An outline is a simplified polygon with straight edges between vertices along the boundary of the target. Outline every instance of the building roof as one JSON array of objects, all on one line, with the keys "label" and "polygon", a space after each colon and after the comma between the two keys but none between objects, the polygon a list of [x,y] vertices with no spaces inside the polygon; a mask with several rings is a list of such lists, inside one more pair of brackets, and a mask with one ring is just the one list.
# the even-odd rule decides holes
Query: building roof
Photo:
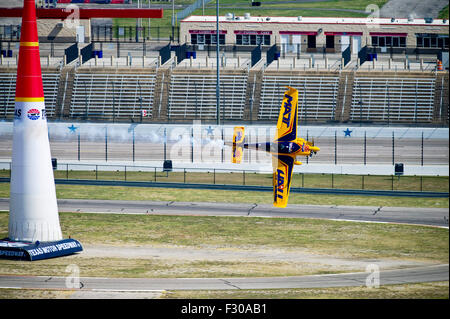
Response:
[{"label": "building roof", "polygon": [[[233,17],[231,13],[224,16],[219,16],[219,23],[273,23],[306,24],[358,24],[377,25],[381,24],[386,25],[411,25],[434,26],[449,26],[449,20],[433,19],[427,22],[427,18],[417,18],[413,19],[401,18],[350,18],[326,17],[284,17],[252,16],[249,14],[245,16],[235,16]],[[198,16],[192,15],[180,21],[183,22],[197,22],[216,23],[216,16]]]}]

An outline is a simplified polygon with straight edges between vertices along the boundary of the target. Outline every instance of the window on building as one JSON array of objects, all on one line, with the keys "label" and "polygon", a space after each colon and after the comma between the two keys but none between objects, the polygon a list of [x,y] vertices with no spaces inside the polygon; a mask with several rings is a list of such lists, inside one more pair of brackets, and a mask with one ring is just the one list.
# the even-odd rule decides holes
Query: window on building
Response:
[{"label": "window on building", "polygon": [[372,46],[377,47],[406,47],[406,37],[402,36],[401,37],[397,36],[372,36]]},{"label": "window on building", "polygon": [[334,48],[334,35],[327,35],[326,38],[326,48],[332,48],[330,49]]},{"label": "window on building", "polygon": [[448,35],[428,34],[417,34],[416,43],[417,43],[417,47],[422,48],[443,48],[448,49],[449,47],[449,39]]},{"label": "window on building", "polygon": [[314,35],[309,35],[307,36],[308,42],[308,48],[316,48],[316,36]]},{"label": "window on building", "polygon": [[243,35],[240,34],[236,35],[236,44],[239,45],[250,45],[250,35],[242,34]]},{"label": "window on building", "polygon": [[416,42],[416,46],[419,47],[423,47],[423,38],[421,37],[417,37],[416,40],[417,40]]},{"label": "window on building", "polygon": [[392,46],[392,37],[385,37],[385,45],[388,47]]},{"label": "window on building", "polygon": [[372,46],[375,46],[373,47],[379,46],[378,43],[378,36],[372,36]]},{"label": "window on building", "polygon": [[399,38],[397,37],[393,37],[392,42],[392,46],[395,47],[399,47]]},{"label": "window on building", "polygon": [[253,35],[241,34],[237,34],[236,37],[236,44],[239,45],[270,45],[270,35]]},{"label": "window on building", "polygon": [[[207,44],[215,44],[217,43],[217,39],[216,34],[191,34],[191,44],[200,44],[198,45]],[[225,35],[220,33],[219,38],[220,44],[225,44]]]}]

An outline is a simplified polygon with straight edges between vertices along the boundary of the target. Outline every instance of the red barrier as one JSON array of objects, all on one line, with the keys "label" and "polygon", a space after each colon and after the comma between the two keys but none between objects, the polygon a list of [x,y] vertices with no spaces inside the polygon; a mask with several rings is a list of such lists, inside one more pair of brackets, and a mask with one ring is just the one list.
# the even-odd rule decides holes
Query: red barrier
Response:
[{"label": "red barrier", "polygon": [[[102,18],[163,18],[163,9],[126,9],[122,8],[110,9],[97,9],[79,8],[79,19]],[[36,9],[37,19],[65,19],[70,15],[74,13],[72,9],[67,12],[62,8],[55,8],[51,9],[45,8]],[[22,8],[0,8],[0,17],[22,17]]]}]

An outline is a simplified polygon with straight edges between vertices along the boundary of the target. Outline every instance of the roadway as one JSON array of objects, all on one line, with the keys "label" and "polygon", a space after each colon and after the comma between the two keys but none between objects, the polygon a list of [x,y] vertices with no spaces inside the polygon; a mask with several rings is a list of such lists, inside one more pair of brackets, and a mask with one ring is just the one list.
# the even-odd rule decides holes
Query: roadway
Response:
[{"label": "roadway", "polygon": [[379,16],[383,18],[406,18],[410,17],[417,18],[426,18],[424,17],[438,18],[439,12],[448,4],[448,0],[431,0],[427,1],[417,0],[390,0],[381,8],[379,12]]},{"label": "roadway", "polygon": [[[105,200],[59,199],[58,204],[59,211],[68,212],[91,213],[151,214],[160,215],[233,216],[247,217],[294,218],[313,218],[333,220],[387,223],[396,223],[445,227],[449,227],[449,210],[445,208],[435,208],[355,206],[299,205],[290,204],[285,208],[276,208],[271,205],[265,204],[212,203],[200,202],[173,202]],[[9,198],[0,198],[0,210],[9,211]]]},{"label": "roadway", "polygon": [[[366,286],[366,281],[370,273],[364,272],[352,273],[323,275],[259,278],[102,278],[84,277],[80,278],[80,289],[87,291],[107,291],[128,292],[132,291],[141,292],[161,292],[167,290],[224,290],[255,289],[283,289],[306,288],[347,287]],[[387,270],[380,272],[379,285],[416,283],[423,282],[444,281],[449,280],[449,264],[394,270]],[[16,276],[0,275],[0,288],[35,289],[66,289],[66,277],[36,276]]]}]

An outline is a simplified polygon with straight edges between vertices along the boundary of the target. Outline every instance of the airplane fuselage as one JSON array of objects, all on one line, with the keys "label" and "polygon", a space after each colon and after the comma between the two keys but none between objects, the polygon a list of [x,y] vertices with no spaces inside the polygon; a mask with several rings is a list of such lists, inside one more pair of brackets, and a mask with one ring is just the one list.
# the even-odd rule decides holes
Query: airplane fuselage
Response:
[{"label": "airplane fuselage", "polygon": [[249,144],[244,144],[244,148],[248,149],[252,149],[264,151],[271,153],[273,155],[288,155],[293,157],[298,156],[309,156],[312,152],[316,152],[320,148],[308,145],[304,139],[299,138],[293,141],[282,141],[261,143]]}]

